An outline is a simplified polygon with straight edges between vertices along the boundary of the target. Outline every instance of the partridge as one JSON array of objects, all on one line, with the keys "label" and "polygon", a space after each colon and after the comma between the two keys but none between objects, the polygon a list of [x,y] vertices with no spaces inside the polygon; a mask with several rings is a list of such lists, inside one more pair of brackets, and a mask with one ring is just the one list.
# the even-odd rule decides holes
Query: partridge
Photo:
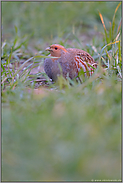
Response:
[{"label": "partridge", "polygon": [[49,78],[50,78],[54,81],[56,81],[59,75],[61,75],[65,78],[69,77],[72,79],[78,76],[79,71],[82,69],[84,70],[85,76],[87,75],[91,76],[94,71],[96,67],[97,69],[97,64],[94,60],[89,53],[80,49],[72,48],[67,48],[67,49],[62,46],[58,44],[54,44],[45,49],[50,52],[50,57],[55,57],[53,58],[46,58],[44,62],[44,69]]}]

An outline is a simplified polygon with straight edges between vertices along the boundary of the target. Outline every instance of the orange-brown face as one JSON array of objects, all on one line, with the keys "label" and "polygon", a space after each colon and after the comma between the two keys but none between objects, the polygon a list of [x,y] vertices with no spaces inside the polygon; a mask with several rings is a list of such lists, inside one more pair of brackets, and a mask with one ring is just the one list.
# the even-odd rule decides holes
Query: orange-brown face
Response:
[{"label": "orange-brown face", "polygon": [[49,47],[45,49],[45,50],[50,52],[51,54],[51,56],[57,57],[61,57],[61,52],[62,50],[66,52],[68,51],[62,46],[57,44],[54,44]]}]

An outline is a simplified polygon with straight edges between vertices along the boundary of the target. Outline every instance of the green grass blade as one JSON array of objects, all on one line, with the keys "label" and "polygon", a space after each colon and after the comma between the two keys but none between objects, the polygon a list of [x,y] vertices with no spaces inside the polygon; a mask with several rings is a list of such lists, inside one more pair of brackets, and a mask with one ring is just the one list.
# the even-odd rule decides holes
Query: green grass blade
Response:
[{"label": "green grass blade", "polygon": [[118,9],[121,4],[121,1],[117,6],[115,10],[114,15],[112,21],[112,39],[114,37],[114,33],[115,25],[115,16]]},{"label": "green grass blade", "polygon": [[30,58],[24,62],[14,74],[13,77],[14,77],[18,74],[21,69],[23,69],[23,68],[28,62],[34,58],[35,57],[32,57]]},{"label": "green grass blade", "polygon": [[117,35],[118,34],[121,28],[121,19],[118,25],[117,31]]}]

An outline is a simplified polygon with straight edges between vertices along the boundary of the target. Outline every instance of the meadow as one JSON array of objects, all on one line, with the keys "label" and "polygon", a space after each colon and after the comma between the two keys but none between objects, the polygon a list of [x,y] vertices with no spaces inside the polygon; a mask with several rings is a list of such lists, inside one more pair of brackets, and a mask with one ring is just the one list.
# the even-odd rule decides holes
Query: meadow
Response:
[{"label": "meadow", "polygon": [[[121,2],[105,2],[100,2],[1,2],[2,18],[2,41],[1,64],[1,125],[2,169],[1,173],[2,181],[94,181],[98,180],[105,181],[121,181],[121,104],[122,92],[121,88],[122,76],[121,33]],[[54,43],[62,44],[66,48],[71,47],[75,47],[89,52],[98,64],[98,66],[93,75],[89,78],[82,78],[82,84],[76,81],[59,77],[58,81],[54,83],[48,78],[43,69],[43,64],[44,60],[48,54],[45,50],[46,47]],[[105,68],[105,73],[102,69],[101,64]]]}]

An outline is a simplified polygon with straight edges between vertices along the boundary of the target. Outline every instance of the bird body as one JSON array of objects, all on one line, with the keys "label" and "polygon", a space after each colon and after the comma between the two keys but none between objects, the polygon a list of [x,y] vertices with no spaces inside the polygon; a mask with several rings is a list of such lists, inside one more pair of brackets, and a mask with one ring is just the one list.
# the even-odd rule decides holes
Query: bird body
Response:
[{"label": "bird body", "polygon": [[49,78],[50,78],[55,81],[59,75],[63,74],[63,77],[67,78],[68,76],[72,79],[78,76],[79,71],[80,71],[82,68],[85,73],[86,76],[87,72],[88,72],[90,76],[94,72],[94,68],[98,67],[97,66],[97,64],[91,56],[90,54],[83,50],[74,48],[67,48],[67,49],[62,46],[58,44],[54,44],[49,47],[45,49],[50,52],[50,56],[56,58],[46,58],[44,62],[44,69]]}]

